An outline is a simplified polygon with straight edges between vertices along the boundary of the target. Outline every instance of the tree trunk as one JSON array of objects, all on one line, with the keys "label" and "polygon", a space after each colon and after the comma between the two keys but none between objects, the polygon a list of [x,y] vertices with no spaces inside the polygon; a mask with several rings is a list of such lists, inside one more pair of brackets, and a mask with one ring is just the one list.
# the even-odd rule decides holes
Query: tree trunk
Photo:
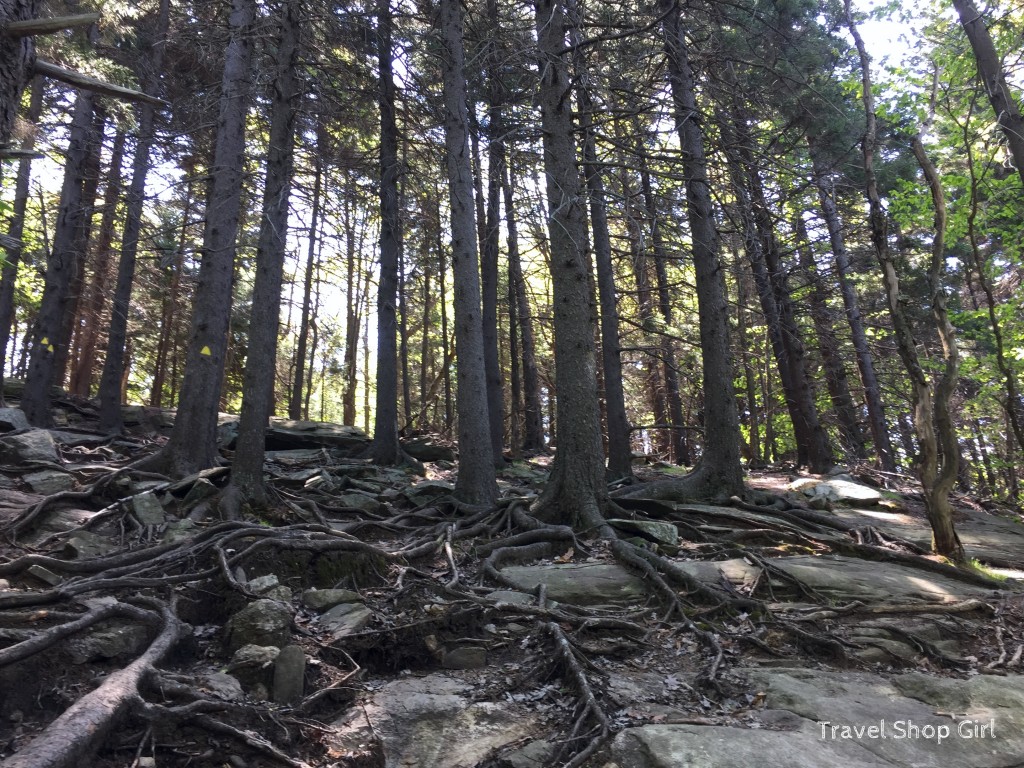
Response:
[{"label": "tree trunk", "polygon": [[585,202],[581,188],[572,115],[572,89],[567,62],[567,20],[562,0],[537,0],[535,7],[541,77],[538,96],[541,112],[550,251],[550,267],[553,296],[555,370],[558,405],[557,449],[551,475],[535,507],[538,514],[574,528],[610,535],[602,515],[608,499],[597,396],[596,358],[594,340],[596,309],[591,284],[592,267],[586,248]]},{"label": "tree trunk", "polygon": [[[0,35],[0,146],[6,146],[10,141],[14,124],[20,108],[22,93],[32,77],[32,65],[35,59],[33,38],[29,36],[19,37]],[[40,2],[36,0],[0,0],[0,29],[4,28],[11,22],[32,19],[38,16]]]},{"label": "tree trunk", "polygon": [[886,217],[878,190],[874,167],[877,131],[868,54],[853,18],[849,0],[845,0],[846,20],[859,54],[866,125],[862,146],[872,243],[881,268],[898,351],[910,380],[919,453],[918,466],[924,493],[926,511],[932,529],[934,551],[957,562],[965,560],[965,553],[954,529],[948,495],[956,479],[956,438],[949,421],[948,402],[956,376],[956,353],[952,327],[946,318],[945,301],[940,281],[944,260],[945,208],[940,183],[918,139],[914,143],[914,151],[928,182],[935,208],[935,226],[932,257],[929,273],[930,302],[944,350],[945,368],[934,394],[918,355],[916,342],[901,302],[898,276],[889,246]]},{"label": "tree trunk", "polygon": [[59,213],[52,247],[47,262],[44,289],[39,310],[31,332],[32,346],[21,407],[30,423],[36,426],[49,427],[54,424],[50,403],[51,388],[55,382],[57,348],[67,341],[61,338],[64,317],[75,275],[80,266],[81,254],[75,250],[80,247],[85,215],[83,194],[84,174],[88,156],[93,114],[93,97],[88,91],[79,91],[76,97],[66,158]]},{"label": "tree trunk", "polygon": [[838,423],[843,442],[849,452],[857,459],[865,458],[864,442],[860,431],[857,409],[851,394],[846,370],[833,324],[833,313],[828,304],[828,293],[817,267],[802,216],[798,214],[795,221],[795,230],[798,238],[797,249],[799,253],[801,270],[809,288],[808,297],[810,313],[818,339],[818,348],[821,355],[827,388]]},{"label": "tree trunk", "polygon": [[[144,207],[146,180],[149,168],[149,156],[154,138],[156,111],[152,104],[144,101],[139,108],[139,129],[133,161],[132,178],[126,199],[125,220],[117,278],[112,302],[105,360],[99,386],[100,413],[99,424],[101,430],[111,433],[122,431],[121,393],[129,308]],[[169,0],[161,0],[154,45],[151,50],[149,75],[145,78],[145,90],[155,96],[159,87],[164,47],[169,21]]]},{"label": "tree trunk", "polygon": [[[596,108],[589,91],[589,78],[585,60],[581,54],[576,54],[574,64],[577,83],[575,90],[580,108],[580,127],[582,136],[584,171],[590,211],[590,219],[597,273],[597,283],[600,302],[600,336],[608,444],[607,473],[611,480],[633,479],[629,420],[626,412],[623,382],[614,268],[604,183],[598,161],[593,114]],[[570,28],[570,40],[575,45],[581,40],[578,23],[575,19]],[[574,16],[579,15],[573,0],[570,8]]]},{"label": "tree trunk", "polygon": [[[15,289],[22,252],[21,247],[7,248],[7,256],[4,262],[0,279],[0,407],[3,403],[2,380],[15,317]],[[31,176],[31,159],[25,158],[19,162],[16,178],[11,223],[8,234],[16,242],[20,242],[23,236],[29,193],[29,184]],[[44,85],[42,78],[36,78],[33,83],[28,114],[28,119],[34,126],[38,121],[41,113]],[[21,149],[26,152],[31,152],[35,144],[35,131],[30,131],[23,139]]]},{"label": "tree trunk", "polygon": [[345,424],[355,425],[356,417],[356,393],[358,381],[358,347],[360,323],[360,310],[362,300],[356,268],[357,256],[353,214],[349,207],[355,192],[352,173],[347,169],[346,178],[347,187],[345,199],[346,267],[346,343],[344,359],[345,383],[343,394],[343,420]]},{"label": "tree trunk", "polygon": [[731,149],[727,151],[735,195],[745,230],[745,246],[755,280],[795,437],[799,466],[808,466],[812,472],[822,473],[834,466],[834,458],[825,431],[820,423],[806,368],[805,351],[795,318],[762,179],[754,156],[753,141],[746,126],[747,118],[740,109],[734,108],[731,114],[720,122],[724,140]]},{"label": "tree trunk", "polygon": [[[967,218],[967,235],[970,246],[971,261],[982,292],[985,297],[985,305],[995,347],[996,364],[1003,378],[1003,384],[1006,395],[1004,406],[1008,424],[1015,437],[1018,446],[1024,446],[1024,425],[1021,418],[1022,402],[1019,384],[1013,366],[1007,358],[1003,329],[998,317],[997,310],[998,305],[993,289],[988,267],[984,262],[976,226],[979,199],[978,190],[979,181],[977,177],[973,150],[969,142],[965,141],[971,184],[971,200]],[[972,291],[972,298],[975,310],[980,309]]]},{"label": "tree trunk", "polygon": [[971,0],[953,0],[953,4],[972,47],[980,77],[988,94],[998,123],[1005,137],[1015,168],[1024,183],[1024,122],[1016,98],[1010,91],[1000,59],[983,19]]},{"label": "tree trunk", "polygon": [[814,182],[816,186],[836,265],[836,275],[842,296],[863,390],[872,438],[879,464],[883,471],[895,472],[896,466],[892,444],[881,397],[881,392],[859,307],[857,295],[851,279],[851,265],[834,197],[834,183],[823,162],[817,146],[808,135],[808,144],[813,166]]},{"label": "tree trunk", "polygon": [[[303,296],[294,370],[289,399],[289,419],[298,420],[302,418],[303,394],[305,383],[305,375],[309,329],[314,264],[316,253],[317,235],[321,222],[321,210],[323,179],[326,145],[324,137],[324,128],[318,120],[317,131],[317,150],[314,154],[314,182],[312,206],[303,287]],[[346,424],[350,424],[347,418],[343,417]]]},{"label": "tree trunk", "polygon": [[175,423],[165,454],[171,473],[181,476],[215,465],[217,419],[227,348],[227,334],[230,318],[233,273],[244,170],[245,128],[250,92],[251,35],[256,10],[254,0],[233,0],[229,21],[230,39],[226,50],[209,197],[207,201],[204,249],[193,304],[192,324],[180,397]]},{"label": "tree trunk", "polygon": [[123,189],[121,173],[125,136],[123,130],[118,130],[112,147],[103,202],[103,212],[95,251],[96,255],[93,276],[82,312],[82,335],[68,391],[83,397],[88,397],[91,391],[92,377],[95,365],[95,357],[111,274],[115,218]]},{"label": "tree trunk", "polygon": [[692,70],[677,0],[659,0],[658,9],[661,14],[667,52],[669,83],[673,99],[675,126],[680,142],[682,172],[686,182],[688,219],[696,278],[703,374],[705,440],[703,453],[693,472],[673,484],[672,493],[681,491],[698,496],[734,495],[743,492],[743,480],[740,459],[740,434],[733,382],[733,369],[729,335],[729,311],[707,171],[701,115],[697,108]]},{"label": "tree trunk", "polygon": [[[498,468],[504,465],[504,382],[500,363],[498,319],[499,315],[499,272],[500,198],[506,159],[505,154],[502,91],[498,78],[498,57],[493,39],[488,41],[487,68],[489,107],[488,146],[488,168],[485,223],[480,262],[482,327],[485,376],[490,435],[493,458]],[[499,29],[497,0],[487,0],[487,14],[490,25],[495,32]]]},{"label": "tree trunk", "polygon": [[[167,378],[168,366],[168,356],[176,345],[174,334],[176,322],[180,283],[185,261],[186,241],[193,200],[192,183],[186,186],[181,228],[178,239],[175,262],[170,266],[170,280],[163,290],[160,333],[150,398],[150,405],[155,408],[161,408],[163,404],[164,389]],[[171,401],[173,401],[173,373],[172,375]]]},{"label": "tree trunk", "polygon": [[746,418],[749,435],[748,446],[748,466],[760,466],[764,458],[761,445],[756,373],[751,362],[752,352],[748,338],[747,306],[748,296],[748,283],[740,269],[740,260],[738,249],[733,250],[733,262],[736,266],[737,300],[737,340],[743,356],[742,361],[744,376],[746,403]]},{"label": "tree trunk", "polygon": [[451,361],[453,357],[449,332],[449,323],[447,311],[447,268],[445,251],[442,242],[442,234],[439,190],[435,190],[434,208],[434,220],[436,224],[434,246],[438,257],[439,293],[442,299],[440,303],[441,317],[444,396],[445,415],[444,422],[444,433],[449,437],[452,433],[454,422],[454,411],[451,376]]},{"label": "tree trunk", "polygon": [[[662,232],[661,219],[652,185],[647,153],[642,151],[642,140],[638,130],[635,142],[640,169],[641,189],[650,229],[659,311],[667,328],[672,328],[673,316],[666,266],[668,255]],[[685,465],[692,463],[685,426],[675,350],[669,334],[663,334],[661,341],[662,370],[665,382],[665,397],[672,426],[672,453],[676,464]]]},{"label": "tree trunk", "polygon": [[248,344],[238,436],[231,474],[231,485],[244,498],[260,505],[267,503],[263,475],[266,430],[274,409],[274,387],[276,376],[276,351],[280,318],[281,295],[294,161],[295,128],[299,87],[297,71],[301,19],[298,3],[282,0],[278,11],[280,32],[277,42],[263,204],[257,251]]},{"label": "tree trunk", "polygon": [[523,384],[523,436],[522,447],[524,451],[542,451],[545,447],[539,375],[536,358],[536,347],[533,323],[519,251],[518,226],[513,194],[511,162],[506,162],[502,181],[507,237],[510,291],[514,291],[515,299],[509,310],[515,314],[521,337]]},{"label": "tree trunk", "polygon": [[473,178],[467,122],[467,105],[462,13],[460,0],[441,0],[439,5],[440,21],[439,28],[443,50],[445,113],[445,133],[451,216],[452,254],[458,387],[456,405],[458,411],[460,458],[455,494],[463,502],[474,504],[489,504],[498,497],[488,411],[479,270],[476,246]]},{"label": "tree trunk", "polygon": [[393,19],[389,0],[380,0],[378,10],[379,105],[381,124],[380,155],[380,274],[377,301],[377,358],[374,436],[368,454],[375,463],[388,465],[398,464],[403,457],[398,438],[398,395],[397,312],[398,265],[402,237],[398,193],[399,164],[398,149],[399,134],[396,120],[392,41]]},{"label": "tree trunk", "polygon": [[53,384],[63,388],[67,379],[68,368],[76,346],[80,339],[80,307],[86,284],[86,271],[90,266],[91,240],[94,230],[93,220],[97,205],[101,162],[107,117],[106,110],[102,105],[97,106],[94,101],[93,118],[88,137],[86,158],[82,167],[82,214],[71,248],[76,260],[73,277],[68,292],[68,299],[63,311],[58,337],[62,342],[57,345],[53,365]]}]

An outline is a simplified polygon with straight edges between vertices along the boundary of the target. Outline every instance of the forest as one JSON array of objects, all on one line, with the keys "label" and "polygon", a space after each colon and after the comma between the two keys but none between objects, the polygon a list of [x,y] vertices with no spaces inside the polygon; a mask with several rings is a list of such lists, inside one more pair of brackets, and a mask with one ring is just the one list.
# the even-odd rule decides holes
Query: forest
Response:
[{"label": "forest", "polygon": [[[700,680],[714,684],[723,662],[722,626],[700,615],[768,612],[768,600],[700,584],[667,550],[624,535],[625,520],[671,518],[682,538],[721,545],[717,559],[764,535],[773,557],[793,550],[881,558],[992,586],[986,566],[1013,568],[1021,555],[985,558],[959,531],[964,505],[1020,523],[1024,442],[1024,226],[1021,9],[1009,3],[933,0],[911,7],[836,0],[610,0],[378,0],[374,1],[0,0],[0,335],[2,396],[21,410],[10,428],[53,433],[65,462],[105,461],[108,474],[82,463],[72,487],[10,505],[0,577],[55,560],[36,544],[22,552],[16,540],[74,496],[106,511],[151,492],[173,506],[205,483],[215,490],[203,532],[166,563],[166,583],[192,583],[204,556],[227,590],[253,598],[225,541],[260,550],[258,528],[276,530],[263,547],[333,552],[401,565],[397,594],[415,558],[434,557],[455,574],[445,589],[460,589],[457,563],[501,584],[503,566],[596,550],[648,583],[709,659]],[[314,501],[281,490],[298,475],[280,468],[282,440],[304,428],[359,443],[339,467],[377,467],[372,478],[355,472],[336,489],[370,494],[388,510],[336,529],[326,488],[346,472],[302,475]],[[762,478],[775,474],[856,481],[911,501],[926,538],[918,543],[835,519],[827,490],[795,497]],[[578,719],[552,764],[585,765],[616,733],[590,686],[574,632],[589,621],[547,608],[542,588],[538,610],[579,694]],[[80,587],[51,585],[50,603],[97,590],[156,589],[155,578],[130,571],[155,542],[143,521],[139,539],[119,556],[103,553]],[[172,598],[148,594],[119,600],[121,615],[162,627],[146,654],[184,631]],[[422,477],[451,486],[425,513],[400,487]],[[840,641],[781,620],[789,641],[839,652]],[[12,758],[10,765],[61,765],[87,747],[77,742],[60,756]],[[711,520],[728,508],[745,520],[721,540]],[[30,598],[0,591],[0,609],[32,605]],[[700,530],[678,516],[681,504],[702,519]],[[761,554],[742,556],[779,577]],[[139,438],[138,420],[162,426]]]}]

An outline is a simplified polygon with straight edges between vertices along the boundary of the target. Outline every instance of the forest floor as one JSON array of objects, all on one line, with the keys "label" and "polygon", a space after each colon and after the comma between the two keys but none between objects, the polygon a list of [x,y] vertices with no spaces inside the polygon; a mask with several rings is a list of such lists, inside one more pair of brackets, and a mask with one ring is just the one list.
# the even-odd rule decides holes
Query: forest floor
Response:
[{"label": "forest floor", "polygon": [[[425,475],[373,466],[355,457],[367,441],[357,430],[336,425],[278,421],[268,436],[268,469],[274,509],[242,520],[221,520],[216,505],[231,456],[232,419],[222,427],[224,466],[178,482],[130,468],[163,443],[173,413],[128,408],[129,435],[113,438],[98,434],[89,403],[61,401],[57,430],[28,429],[11,409],[0,413],[0,531],[0,759],[4,768],[67,766],[412,766],[438,768],[577,765],[625,768],[665,766],[1018,766],[1024,750],[1024,523],[1020,510],[958,496],[958,532],[975,566],[960,570],[927,554],[930,535],[913,481],[856,467],[827,478],[774,467],[749,474],[749,495],[719,504],[620,499],[617,545],[533,524],[527,510],[546,480],[548,456],[510,462],[500,473],[501,501],[492,509],[465,508],[450,498],[457,466],[451,448],[422,438],[406,445],[424,461]],[[646,464],[636,469],[641,482],[681,473],[679,468]]]}]

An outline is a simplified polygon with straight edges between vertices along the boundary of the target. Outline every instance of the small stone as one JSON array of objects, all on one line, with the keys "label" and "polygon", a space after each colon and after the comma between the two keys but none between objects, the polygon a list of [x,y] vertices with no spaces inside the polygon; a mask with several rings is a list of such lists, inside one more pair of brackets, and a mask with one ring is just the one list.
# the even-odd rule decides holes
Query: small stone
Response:
[{"label": "small stone", "polygon": [[71,536],[64,545],[64,554],[73,559],[82,559],[100,556],[110,553],[116,549],[115,545],[108,539],[88,531],[79,531]]},{"label": "small stone", "polygon": [[427,480],[416,484],[406,490],[407,497],[420,501],[432,498],[437,498],[451,495],[454,491],[454,484],[442,481]]},{"label": "small stone", "polygon": [[293,597],[293,592],[289,587],[282,585],[278,585],[261,594],[267,599],[274,600],[279,602],[290,603]]},{"label": "small stone", "polygon": [[485,595],[488,599],[518,605],[533,605],[536,599],[531,595],[521,592],[513,590],[496,590]]},{"label": "small stone", "polygon": [[0,579],[0,590],[9,590],[11,586],[9,580],[5,579]]},{"label": "small stone", "polygon": [[66,646],[74,664],[82,664],[103,659],[134,656],[144,648],[149,638],[149,630],[143,625],[118,621],[101,624],[87,635],[69,640]]},{"label": "small stone", "polygon": [[832,507],[831,501],[829,499],[827,495],[817,494],[809,499],[808,506],[816,510],[831,511]]},{"label": "small stone", "polygon": [[208,691],[218,698],[229,701],[239,701],[245,696],[238,679],[228,674],[221,672],[211,672],[203,675],[199,678],[199,686]]},{"label": "small stone", "polygon": [[195,521],[188,518],[168,523],[162,539],[166,543],[176,543],[188,540],[194,537],[197,533]]},{"label": "small stone", "polygon": [[194,484],[183,499],[182,504],[187,507],[204,499],[214,495],[218,492],[218,488],[210,480],[200,477]]},{"label": "small stone", "polygon": [[253,644],[247,644],[239,648],[233,655],[227,667],[227,671],[231,672],[244,667],[264,667],[272,664],[280,653],[280,649],[273,646],[261,646]]},{"label": "small stone", "polygon": [[138,768],[156,768],[157,763],[155,758],[151,757],[139,757],[137,762]]},{"label": "small stone", "polygon": [[162,525],[165,521],[165,515],[163,507],[155,495],[151,491],[132,497],[132,506],[134,513],[141,525],[148,526],[155,526]]},{"label": "small stone", "polygon": [[48,569],[37,564],[31,566],[27,569],[27,573],[37,579],[51,586],[55,586],[61,583],[62,577],[54,573]]},{"label": "small stone", "polygon": [[282,704],[293,704],[301,700],[304,690],[304,678],[306,663],[306,655],[300,646],[290,645],[282,649],[274,664],[273,689],[273,701]]},{"label": "small stone", "polygon": [[354,508],[372,514],[378,514],[383,510],[383,506],[381,502],[371,496],[357,492],[352,492],[339,495],[335,497],[334,502],[335,506]]},{"label": "small stone", "polygon": [[267,686],[262,683],[257,683],[250,689],[249,693],[252,698],[258,701],[265,701],[269,700],[269,692]]},{"label": "small stone", "polygon": [[363,598],[355,591],[343,589],[310,589],[302,592],[302,601],[305,606],[315,611],[322,612],[334,607],[343,603],[355,603],[362,602]]},{"label": "small stone", "polygon": [[330,609],[321,616],[320,621],[332,634],[335,639],[339,639],[362,629],[369,623],[373,616],[372,612],[363,605],[355,603],[344,603]]},{"label": "small stone", "polygon": [[477,647],[460,647],[452,650],[444,654],[442,661],[442,666],[446,669],[460,670],[477,669],[486,666],[487,660],[487,654],[486,649]]},{"label": "small stone", "polygon": [[248,764],[244,759],[237,755],[230,755],[228,758],[228,762],[231,764],[232,768],[247,768]]},{"label": "small stone", "polygon": [[280,582],[278,578],[275,574],[269,574],[267,575],[258,577],[251,579],[246,583],[246,587],[251,591],[258,594],[264,593],[274,587],[278,586]]},{"label": "small stone", "polygon": [[618,529],[633,533],[637,533],[664,544],[677,545],[679,538],[678,530],[674,524],[670,523],[655,521],[614,519],[609,519],[609,524]]},{"label": "small stone", "polygon": [[290,642],[292,615],[288,608],[276,601],[262,598],[251,603],[230,618],[226,627],[229,650],[235,650],[247,644],[282,647]]}]

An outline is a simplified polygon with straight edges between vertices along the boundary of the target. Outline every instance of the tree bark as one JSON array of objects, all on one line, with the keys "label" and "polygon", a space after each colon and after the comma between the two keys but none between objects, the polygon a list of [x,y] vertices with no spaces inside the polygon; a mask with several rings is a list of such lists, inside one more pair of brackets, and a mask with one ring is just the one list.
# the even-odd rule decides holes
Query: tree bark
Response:
[{"label": "tree bark", "polygon": [[[163,288],[160,332],[158,344],[156,365],[154,370],[150,398],[150,405],[155,408],[163,407],[164,389],[168,376],[168,356],[176,357],[177,341],[175,337],[175,328],[178,315],[177,310],[180,299],[179,293],[186,252],[186,242],[193,202],[193,191],[192,182],[186,185],[181,227],[179,233],[174,263],[169,266],[169,282]],[[174,402],[174,370],[171,379],[170,402]]]},{"label": "tree bark", "polygon": [[281,294],[288,228],[289,204],[294,166],[294,148],[299,82],[297,72],[301,18],[298,4],[288,0],[282,0],[279,7],[279,36],[277,41],[263,206],[256,258],[256,272],[252,298],[252,307],[238,436],[231,474],[231,485],[245,499],[262,506],[267,500],[263,477],[266,430],[274,409],[274,387],[276,376],[276,352],[280,319]]},{"label": "tree bark", "polygon": [[815,142],[808,136],[808,144],[813,166],[814,182],[818,192],[822,213],[828,232],[832,251],[836,264],[836,275],[842,297],[863,389],[872,439],[880,468],[884,471],[894,472],[896,468],[894,453],[881,395],[881,390],[875,370],[873,357],[869,347],[857,295],[851,279],[851,264],[834,196],[834,185]]},{"label": "tree bark", "polygon": [[[940,431],[947,429],[941,423],[948,418],[948,400],[956,374],[956,353],[952,330],[946,317],[945,300],[939,280],[944,262],[945,208],[940,183],[918,139],[914,143],[914,151],[928,182],[935,210],[932,259],[929,269],[930,302],[944,350],[945,368],[934,394],[918,355],[916,342],[899,293],[899,279],[888,243],[887,221],[878,190],[874,166],[877,132],[868,53],[853,17],[849,0],[844,0],[846,20],[860,57],[862,81],[862,94],[866,123],[862,146],[872,243],[881,268],[898,351],[910,380],[914,417],[914,425],[918,440],[918,467],[924,493],[926,511],[933,534],[933,551],[957,562],[965,561],[965,553],[954,528],[948,494],[956,479],[956,458],[958,454],[954,432],[951,446],[947,444],[948,435],[936,436],[936,420]],[[951,448],[953,454],[940,457],[940,451]],[[936,408],[935,394],[944,402]]]},{"label": "tree bark", "polygon": [[395,92],[392,43],[393,19],[389,0],[380,0],[378,10],[378,31],[379,105],[381,124],[380,155],[380,275],[377,299],[377,357],[374,435],[369,451],[370,458],[377,464],[398,464],[403,458],[398,436],[397,308],[398,262],[402,236],[399,210],[398,187],[399,169],[398,146],[399,137],[395,111]]},{"label": "tree bark", "polygon": [[670,481],[672,493],[684,492],[696,496],[736,495],[743,492],[743,479],[740,461],[740,433],[733,381],[733,368],[729,334],[729,309],[705,157],[702,118],[697,108],[693,76],[678,0],[659,0],[658,10],[661,14],[666,47],[669,82],[673,101],[675,125],[680,141],[682,171],[686,182],[688,220],[692,243],[692,255],[695,269],[703,371],[705,441],[702,454],[693,472],[678,481]]},{"label": "tree bark", "polygon": [[443,55],[445,110],[445,134],[451,215],[452,253],[458,389],[456,400],[460,453],[459,469],[454,495],[462,501],[473,504],[488,504],[498,498],[488,410],[479,270],[476,244],[473,178],[467,121],[467,105],[462,12],[460,0],[441,0],[439,26]]},{"label": "tree bark", "polygon": [[[12,129],[20,107],[22,93],[32,78],[35,50],[32,36],[20,37],[0,35],[0,147],[6,146],[11,138]],[[0,28],[6,27],[9,23],[34,19],[38,14],[40,4],[38,0],[0,0]]]},{"label": "tree bark", "polygon": [[[598,159],[593,114],[597,108],[589,91],[589,76],[585,60],[581,53],[574,56],[574,66],[577,83],[575,90],[579,104],[581,140],[583,147],[583,167],[590,210],[590,219],[597,273],[597,283],[600,302],[600,322],[601,350],[607,430],[607,472],[610,480],[633,479],[630,427],[625,405],[614,269],[605,188]],[[572,44],[577,45],[581,39],[578,20],[574,19],[569,34]],[[578,17],[575,0],[570,0],[572,15]]]},{"label": "tree bark", "polygon": [[357,259],[354,216],[350,208],[355,189],[352,173],[349,169],[346,173],[347,194],[344,201],[346,246],[346,343],[344,359],[345,383],[343,394],[343,419],[345,424],[355,425],[356,417],[356,393],[358,381],[358,345],[360,324],[360,310],[364,296],[360,289],[360,283],[356,268]]},{"label": "tree bark", "polygon": [[226,298],[231,296],[244,169],[245,127],[250,95],[252,31],[256,10],[254,0],[233,0],[229,21],[230,37],[225,58],[209,197],[207,201],[204,251],[194,298],[192,325],[179,404],[174,427],[165,454],[170,472],[175,475],[184,476],[214,465],[216,461],[216,428],[227,346],[227,337],[231,308]]},{"label": "tree bark", "polygon": [[107,291],[111,276],[115,219],[123,188],[121,174],[125,135],[122,130],[118,130],[112,148],[103,201],[103,210],[95,252],[93,275],[82,311],[82,337],[79,343],[74,367],[69,387],[71,393],[87,398],[91,391],[96,349],[99,340],[102,317],[106,303]]},{"label": "tree bark", "polygon": [[585,202],[581,188],[572,115],[572,88],[567,60],[567,20],[562,0],[537,0],[535,5],[540,73],[539,93],[547,199],[551,281],[553,289],[555,371],[558,402],[557,449],[551,475],[534,509],[543,517],[579,529],[610,535],[602,513],[608,502],[597,395],[596,358],[594,340],[596,309],[591,283],[592,267],[586,248]]},{"label": "tree bark", "polygon": [[21,407],[30,423],[40,427],[51,427],[53,423],[50,401],[51,389],[55,382],[57,349],[67,341],[62,336],[64,315],[70,298],[71,287],[81,261],[81,236],[85,215],[83,193],[84,175],[88,157],[93,115],[93,95],[81,90],[76,97],[62,187],[60,208],[52,246],[47,262],[44,289],[39,310],[31,332],[32,346]]}]

